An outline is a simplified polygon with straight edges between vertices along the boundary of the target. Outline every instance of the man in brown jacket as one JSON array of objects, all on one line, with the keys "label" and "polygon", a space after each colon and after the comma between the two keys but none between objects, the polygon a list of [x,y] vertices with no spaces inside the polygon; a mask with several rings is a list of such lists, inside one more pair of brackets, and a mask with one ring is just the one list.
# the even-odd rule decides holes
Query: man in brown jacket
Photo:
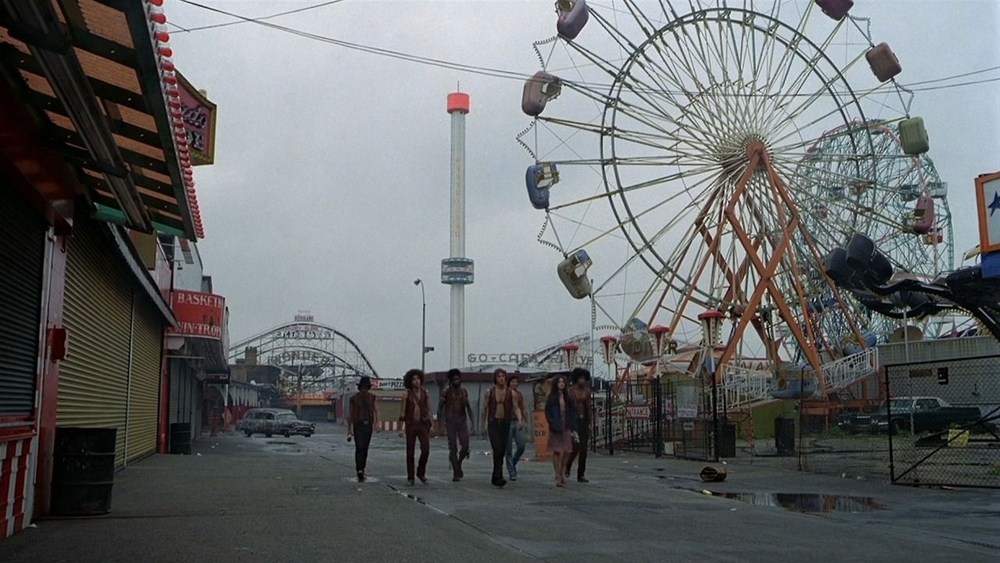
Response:
[{"label": "man in brown jacket", "polygon": [[416,468],[416,476],[422,483],[427,484],[426,471],[429,455],[429,435],[431,427],[431,412],[428,393],[422,386],[424,377],[423,371],[418,369],[411,369],[404,376],[404,386],[406,390],[402,398],[403,404],[399,420],[404,425],[399,435],[406,438],[407,481],[409,485],[414,485],[414,470],[415,444],[419,439],[421,452]]}]

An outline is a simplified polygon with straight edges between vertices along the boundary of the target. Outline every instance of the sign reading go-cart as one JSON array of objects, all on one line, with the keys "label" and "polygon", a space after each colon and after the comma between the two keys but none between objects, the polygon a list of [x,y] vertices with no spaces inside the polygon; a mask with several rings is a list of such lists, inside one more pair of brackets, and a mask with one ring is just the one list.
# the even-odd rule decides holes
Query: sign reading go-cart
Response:
[{"label": "sign reading go-cart", "polygon": [[225,309],[225,299],[221,296],[207,293],[179,290],[172,293],[172,308],[179,325],[178,329],[168,328],[168,333],[173,335],[180,336],[216,339],[221,340],[223,329]]}]

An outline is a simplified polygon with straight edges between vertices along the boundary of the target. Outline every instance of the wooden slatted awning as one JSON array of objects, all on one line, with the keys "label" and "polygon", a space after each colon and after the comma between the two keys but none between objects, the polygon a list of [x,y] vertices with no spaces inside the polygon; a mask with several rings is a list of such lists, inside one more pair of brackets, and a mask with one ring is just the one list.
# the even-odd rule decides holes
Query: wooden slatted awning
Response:
[{"label": "wooden slatted awning", "polygon": [[10,79],[23,102],[34,109],[47,143],[77,169],[80,181],[97,217],[144,231],[154,230],[193,239],[203,236],[186,137],[181,120],[173,66],[159,0],[0,0],[0,79]]}]

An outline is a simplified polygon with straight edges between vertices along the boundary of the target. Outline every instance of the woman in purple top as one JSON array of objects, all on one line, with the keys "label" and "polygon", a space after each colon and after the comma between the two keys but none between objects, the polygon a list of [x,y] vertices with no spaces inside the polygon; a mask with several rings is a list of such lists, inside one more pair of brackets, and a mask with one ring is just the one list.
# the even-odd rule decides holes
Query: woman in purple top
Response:
[{"label": "woman in purple top", "polygon": [[557,487],[563,487],[565,483],[566,464],[574,447],[573,443],[576,438],[576,414],[573,402],[569,395],[566,377],[560,376],[553,381],[546,403],[545,411],[549,429],[548,446],[552,454],[555,477]]}]

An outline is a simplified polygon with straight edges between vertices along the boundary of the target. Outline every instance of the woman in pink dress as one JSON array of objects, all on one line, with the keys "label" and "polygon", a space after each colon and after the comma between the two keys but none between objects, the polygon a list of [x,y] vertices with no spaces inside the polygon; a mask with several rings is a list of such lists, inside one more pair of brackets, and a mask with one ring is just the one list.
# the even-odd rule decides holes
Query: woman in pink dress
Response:
[{"label": "woman in pink dress", "polygon": [[567,380],[564,376],[558,376],[552,383],[550,392],[546,402],[545,412],[549,428],[548,446],[552,455],[556,486],[562,488],[565,484],[565,476],[566,464],[573,449],[576,436],[576,415],[573,402],[569,396]]}]

